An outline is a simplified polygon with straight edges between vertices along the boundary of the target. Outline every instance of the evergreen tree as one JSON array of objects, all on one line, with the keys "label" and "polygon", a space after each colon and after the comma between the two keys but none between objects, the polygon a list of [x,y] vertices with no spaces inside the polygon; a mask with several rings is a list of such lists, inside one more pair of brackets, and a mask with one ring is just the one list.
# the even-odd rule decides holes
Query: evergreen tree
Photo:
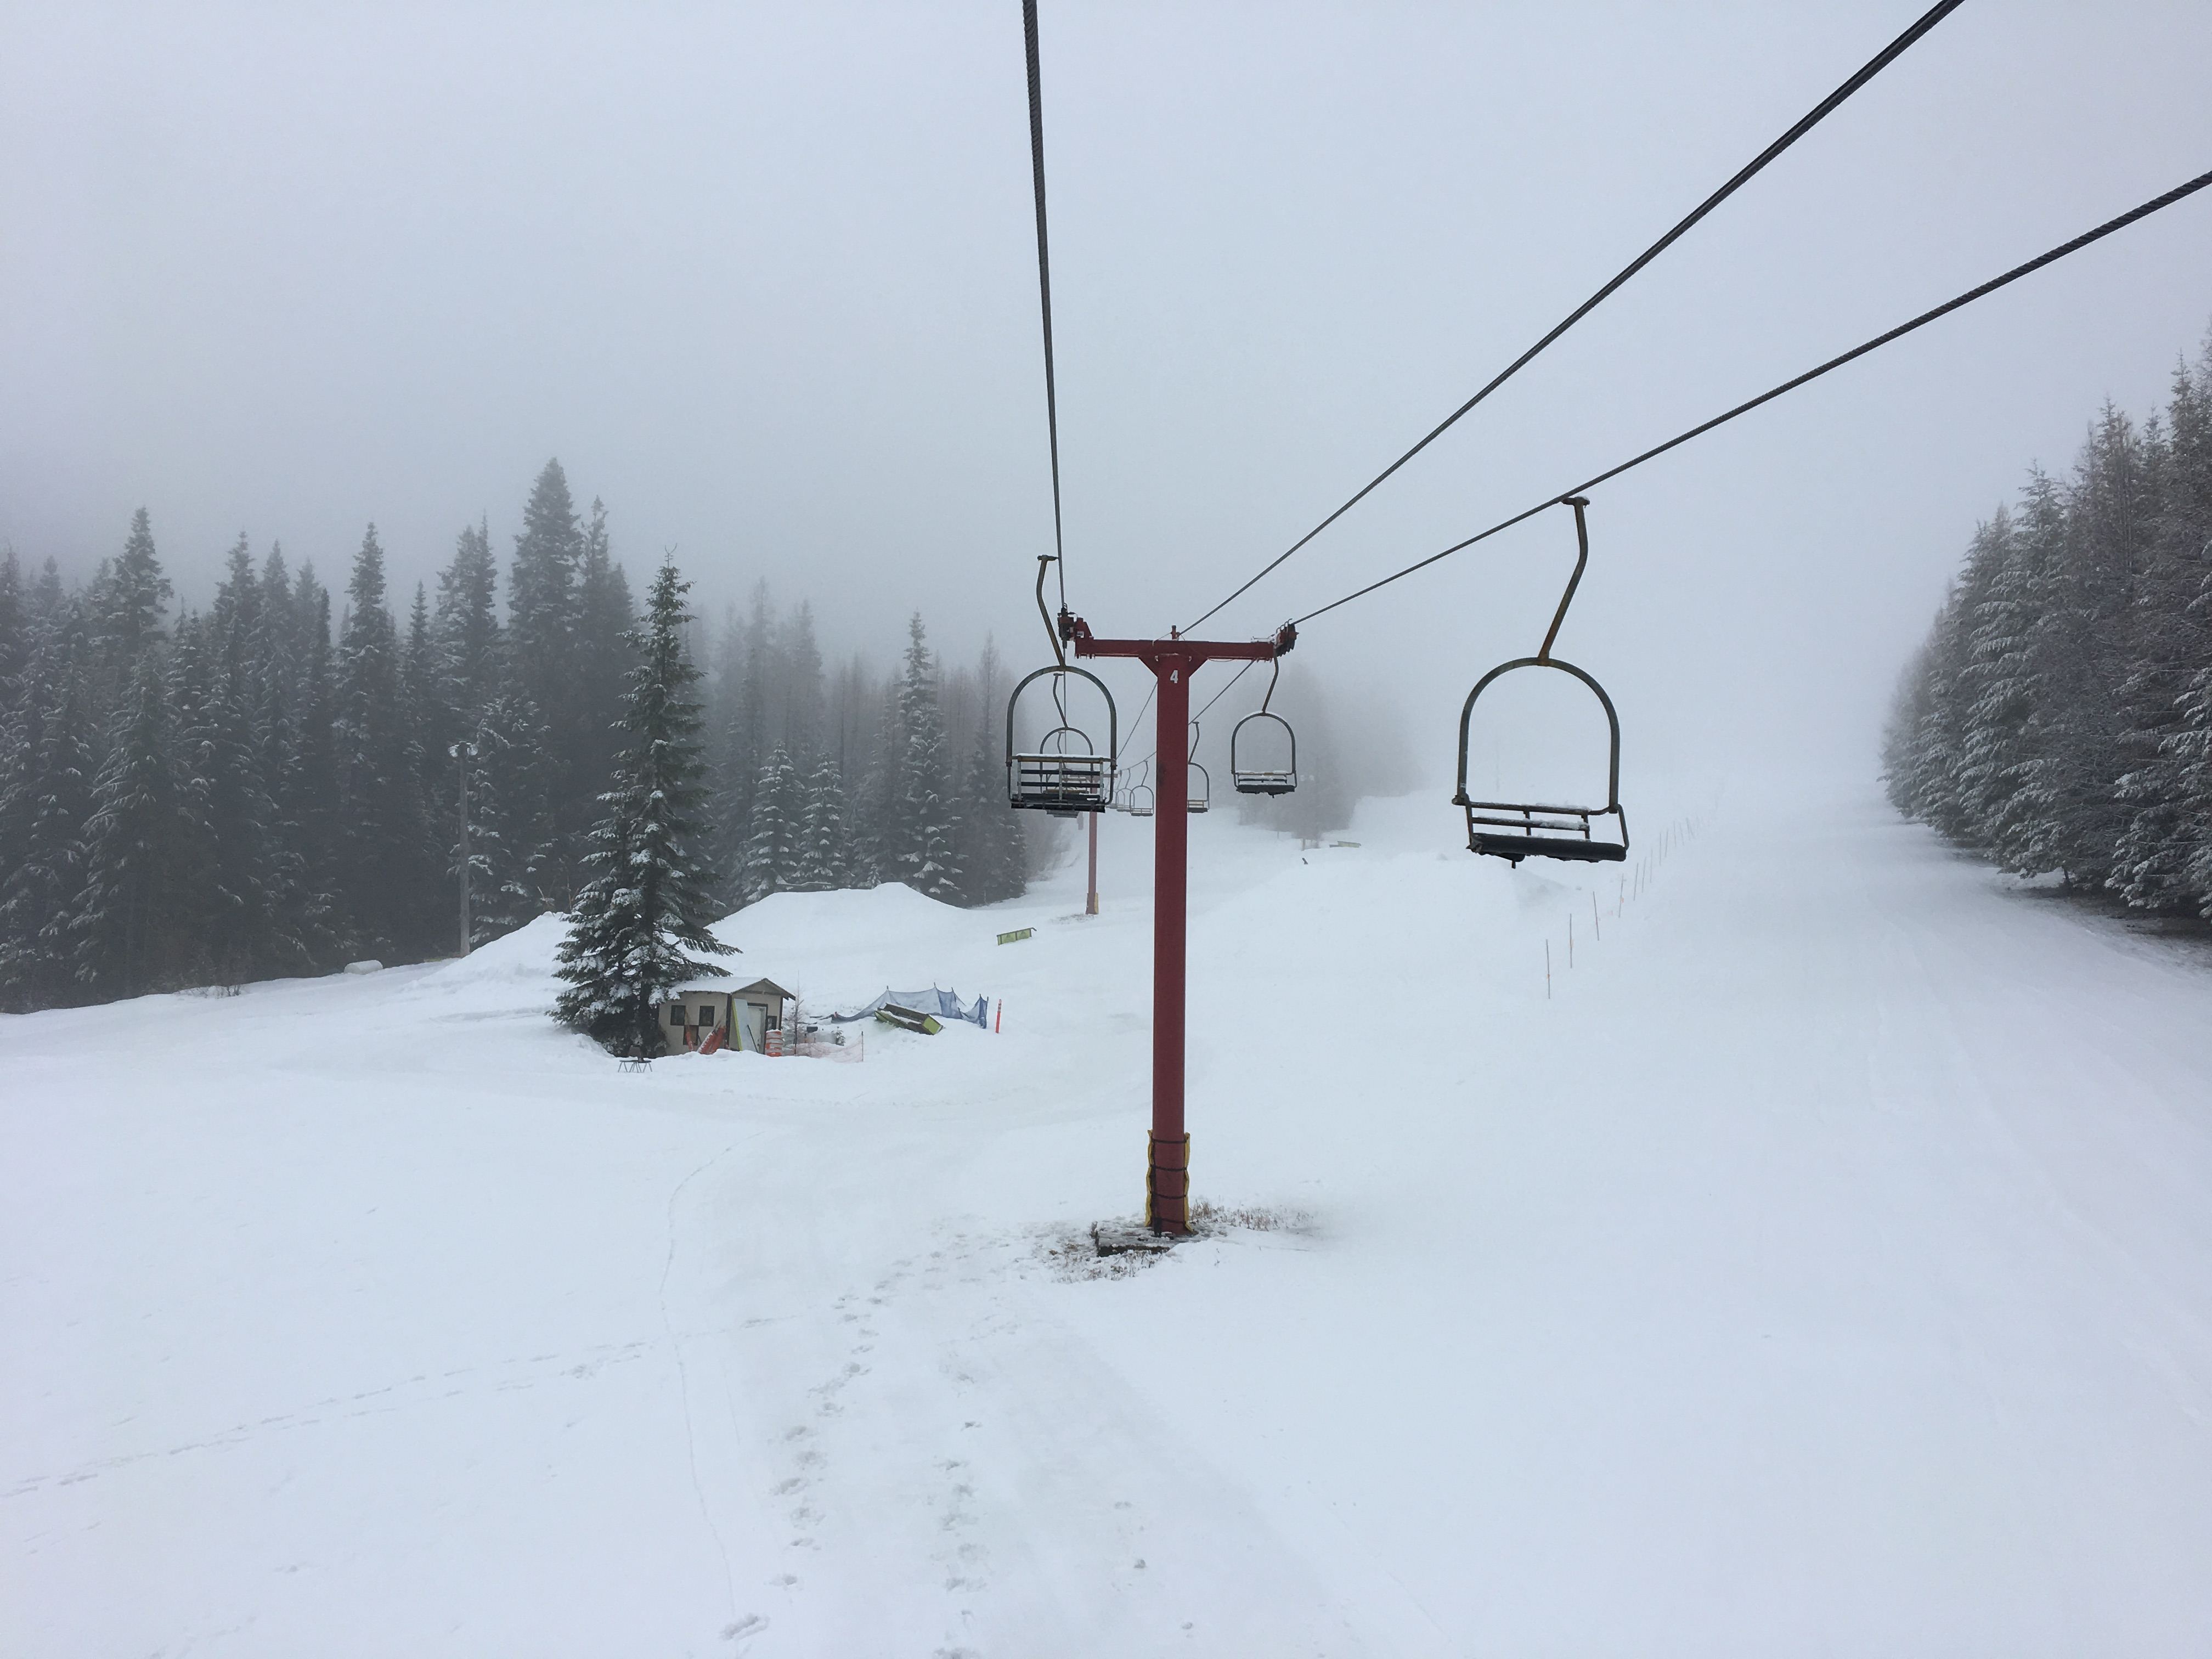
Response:
[{"label": "evergreen tree", "polygon": [[1919,701],[1921,710],[1909,787],[1924,820],[1949,839],[1965,841],[1972,830],[1960,783],[1967,701],[1961,681],[1961,669],[1966,656],[1966,617],[1956,588],[1952,589],[1940,610],[1924,653],[1929,674]]},{"label": "evergreen tree", "polygon": [[352,940],[349,894],[354,884],[340,815],[339,694],[331,628],[330,599],[310,562],[303,562],[293,590],[293,609],[303,659],[293,707],[296,711],[296,751],[290,764],[270,774],[279,780],[276,805],[280,818],[295,827],[299,876],[281,923],[283,931],[303,940],[314,962],[333,967],[349,952]]},{"label": "evergreen tree", "polygon": [[825,707],[823,661],[817,640],[811,602],[802,601],[781,641],[783,682],[781,743],[798,761],[805,762],[822,752]]},{"label": "evergreen tree", "polygon": [[988,726],[979,726],[970,752],[961,793],[958,862],[962,872],[960,902],[970,905],[986,905],[1019,896],[1026,888],[1027,848],[1023,821],[1007,803],[1003,751]]},{"label": "evergreen tree", "polygon": [[1023,820],[1008,805],[1000,708],[1003,672],[994,642],[988,639],[975,675],[979,714],[958,796],[958,838],[957,848],[962,902],[972,905],[989,904],[1021,895],[1026,885],[1027,847]]},{"label": "evergreen tree", "polygon": [[576,621],[570,672],[574,714],[567,757],[574,816],[562,831],[580,834],[596,817],[596,799],[611,787],[614,763],[620,749],[619,722],[623,714],[624,686],[635,659],[629,640],[637,618],[624,570],[611,559],[605,505],[594,498],[581,541],[578,568]]},{"label": "evergreen tree", "polygon": [[711,932],[714,874],[706,866],[700,707],[690,690],[700,675],[684,651],[686,584],[671,559],[664,562],[652,586],[645,626],[632,635],[638,663],[630,674],[622,724],[626,740],[589,860],[592,876],[579,896],[560,955],[560,975],[569,984],[556,1005],[556,1018],[619,1054],[646,1055],[658,1048],[658,1007],[669,989],[694,979],[727,972],[689,953],[722,951]]},{"label": "evergreen tree", "polygon": [[805,816],[799,839],[798,866],[792,885],[798,891],[820,891],[839,890],[853,884],[853,854],[846,798],[835,763],[825,754],[817,763],[806,787]]},{"label": "evergreen tree", "polygon": [[900,716],[901,685],[896,680],[884,690],[866,762],[851,805],[854,884],[865,887],[901,878],[898,868],[902,766],[905,752]]},{"label": "evergreen tree", "polygon": [[734,678],[734,688],[725,700],[727,714],[718,756],[713,813],[717,830],[717,860],[732,884],[721,896],[734,907],[744,901],[741,878],[752,838],[754,795],[763,766],[771,750],[769,726],[773,622],[765,582],[752,590],[750,615],[741,627],[732,625],[723,651],[726,675]]},{"label": "evergreen tree", "polygon": [[541,470],[525,508],[523,530],[517,535],[509,583],[508,665],[513,689],[538,708],[555,739],[549,755],[548,796],[556,835],[568,840],[552,860],[548,878],[566,892],[569,888],[602,781],[580,776],[575,763],[579,724],[586,718],[576,681],[575,647],[579,631],[578,576],[584,541],[565,474],[556,459]]},{"label": "evergreen tree", "polygon": [[524,511],[524,529],[517,535],[509,583],[509,656],[518,688],[550,715],[565,710],[576,614],[576,574],[582,550],[577,517],[564,471],[555,459],[540,471]]},{"label": "evergreen tree", "polygon": [[33,618],[52,621],[59,620],[68,605],[67,595],[55,560],[50,556],[44,562],[38,580],[30,588],[28,601],[30,612]]},{"label": "evergreen tree", "polygon": [[2019,572],[2008,516],[2002,507],[1992,520],[1977,527],[1955,601],[1961,657],[1956,666],[1960,720],[1955,786],[1964,823],[1984,841],[2020,787],[2021,738],[2031,708],[2024,687],[2027,636],[2034,612],[2014,578]]},{"label": "evergreen tree", "polygon": [[546,732],[534,706],[515,693],[495,697],[482,712],[473,739],[478,751],[471,769],[471,945],[484,944],[532,920],[550,907],[544,875],[551,842],[546,793]]},{"label": "evergreen tree", "polygon": [[800,836],[805,807],[796,772],[787,752],[779,745],[763,764],[755,793],[752,817],[753,831],[748,845],[742,884],[745,903],[796,887],[801,859]]},{"label": "evergreen tree", "polygon": [[1935,641],[1932,637],[1921,644],[1899,674],[1882,734],[1881,778],[1887,798],[1899,814],[1911,819],[1924,819],[1927,816],[1918,792],[1917,753],[1924,723],[1929,715]]},{"label": "evergreen tree", "polygon": [[950,900],[958,896],[958,866],[952,844],[953,820],[946,793],[942,716],[937,696],[936,664],[926,641],[926,632],[919,612],[910,617],[908,646],[897,697],[897,720],[901,741],[896,776],[894,817],[885,834],[890,854],[884,878],[903,881],[928,897]]},{"label": "evergreen tree", "polygon": [[292,581],[280,543],[273,543],[260,570],[258,610],[263,655],[262,674],[279,678],[278,688],[289,707],[297,692],[296,675],[304,653],[301,625]]},{"label": "evergreen tree", "polygon": [[293,692],[289,652],[281,638],[265,638],[263,669],[252,685],[238,694],[253,696],[252,735],[269,825],[264,869],[269,908],[268,933],[271,972],[299,972],[314,966],[327,943],[327,906],[319,905],[308,883],[301,800],[301,747],[299,726],[291,706]]},{"label": "evergreen tree", "polygon": [[218,672],[235,678],[252,673],[263,631],[263,589],[252,563],[246,536],[242,532],[227,556],[225,575],[219,585],[210,617]]},{"label": "evergreen tree", "polygon": [[159,665],[149,652],[141,659],[131,690],[111,729],[107,756],[95,780],[87,830],[86,877],[70,925],[78,979],[102,999],[128,997],[181,983],[185,975],[195,899],[189,884],[190,841],[198,836],[188,792],[179,781],[172,751],[167,690]]},{"label": "evergreen tree", "polygon": [[12,546],[0,550],[0,710],[9,707],[13,688],[28,659],[31,646],[29,634],[31,617],[27,596],[24,592],[17,556]]},{"label": "evergreen tree", "polygon": [[2185,880],[2197,913],[2212,918],[2212,336],[2209,336],[2185,401],[2177,398],[2172,425],[2172,494],[2161,532],[2169,559],[2183,564],[2193,556],[2199,574],[2181,613],[2188,641],[2175,654],[2179,658],[2176,702],[2179,720],[2160,741],[2172,760],[2174,794],[2184,820]]},{"label": "evergreen tree", "polygon": [[2120,756],[2116,631],[2128,608],[2142,507],[2139,449],[2130,422],[2107,405],[2060,507],[2031,503],[2031,516],[2052,521],[2057,538],[2051,601],[2042,619],[2038,664],[2043,688],[2033,799],[2040,823],[2038,847],[2042,868],[2057,868],[2071,884],[2101,885],[2111,870],[2115,844],[2129,813],[2117,787],[2124,766]]},{"label": "evergreen tree", "polygon": [[1965,570],[1901,688],[1885,743],[1885,775],[1899,808],[2019,874],[2059,871],[2075,886],[2105,885],[2138,907],[2162,909],[2212,906],[2212,349],[2203,371],[2178,370],[2166,418],[2154,417],[2140,429],[2108,404],[2093,426],[2073,476],[2064,486],[2032,469],[2017,511],[1982,527]]},{"label": "evergreen tree", "polygon": [[160,636],[163,611],[173,592],[157,557],[148,512],[143,507],[136,511],[125,549],[117,559],[104,564],[90,599],[95,670],[101,678],[95,690],[116,694],[129,681],[144,653]]},{"label": "evergreen tree", "polygon": [[419,750],[415,769],[427,795],[434,798],[438,792],[429,781],[443,776],[441,763],[458,735],[454,713],[445,704],[442,666],[433,634],[426,588],[418,582],[410,612],[408,629],[400,656],[404,712],[411,741]]},{"label": "evergreen tree", "polygon": [[349,608],[338,652],[338,714],[335,731],[339,818],[343,841],[351,948],[380,957],[405,955],[428,945],[444,892],[428,852],[430,835],[405,706],[399,644],[386,601],[383,554],[372,524],[364,537],[349,587]]},{"label": "evergreen tree", "polygon": [[2195,746],[2185,701],[2195,674],[2212,658],[2212,640],[2191,610],[2212,568],[2212,387],[2201,386],[2185,364],[2177,368],[2170,404],[2171,434],[2154,419],[2147,424],[2144,446],[2151,501],[2118,687],[2121,752],[2126,766],[2115,787],[2130,816],[2118,840],[2110,883],[2132,905],[2157,908],[2191,908],[2202,891],[2191,872],[2206,830],[2202,802],[2193,799],[2188,761]]},{"label": "evergreen tree", "polygon": [[460,532],[453,559],[440,574],[435,630],[445,704],[452,710],[454,731],[464,733],[474,729],[485,707],[501,692],[502,640],[495,607],[496,573],[486,525],[481,522]]},{"label": "evergreen tree", "polygon": [[216,658],[207,685],[185,708],[180,732],[183,762],[191,778],[203,845],[193,867],[204,921],[200,937],[208,960],[219,982],[237,983],[300,962],[299,955],[279,940],[276,926],[283,884],[277,811],[267,787],[252,690],[244,672],[234,674]]},{"label": "evergreen tree", "polygon": [[15,705],[0,732],[0,1007],[23,1012],[76,1000],[75,951],[66,928],[82,896],[94,768],[92,725],[87,703],[88,628],[81,611],[37,621]]}]

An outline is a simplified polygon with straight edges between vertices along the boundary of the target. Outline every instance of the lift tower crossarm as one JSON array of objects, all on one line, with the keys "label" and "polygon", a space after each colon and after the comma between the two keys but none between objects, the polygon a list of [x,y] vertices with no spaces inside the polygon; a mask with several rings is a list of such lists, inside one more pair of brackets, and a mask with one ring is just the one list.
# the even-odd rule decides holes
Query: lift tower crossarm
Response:
[{"label": "lift tower crossarm", "polygon": [[1157,654],[1194,655],[1195,661],[1220,660],[1272,661],[1295,647],[1296,628],[1287,623],[1270,639],[1238,641],[1210,641],[1186,639],[1172,629],[1167,635],[1149,639],[1095,639],[1084,620],[1062,611],[1059,619],[1061,636],[1078,657],[1132,658],[1150,663]]},{"label": "lift tower crossarm", "polygon": [[1060,635],[1078,656],[1138,659],[1155,673],[1158,689],[1157,748],[1163,795],[1155,817],[1154,988],[1152,1122],[1146,1173],[1146,1223],[1154,1231],[1178,1235],[1188,1233],[1188,1142],[1184,1112],[1190,679],[1198,668],[1212,660],[1272,661],[1294,648],[1296,629],[1287,623],[1268,640],[1231,641],[1190,640],[1176,632],[1152,639],[1096,639],[1083,620],[1063,610],[1059,617]]}]

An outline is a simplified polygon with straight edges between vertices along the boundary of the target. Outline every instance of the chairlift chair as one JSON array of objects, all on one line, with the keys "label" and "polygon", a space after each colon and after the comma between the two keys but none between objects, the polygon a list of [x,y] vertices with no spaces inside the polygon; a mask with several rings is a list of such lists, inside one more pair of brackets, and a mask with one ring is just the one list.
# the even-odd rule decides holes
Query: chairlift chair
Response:
[{"label": "chairlift chair", "polygon": [[1154,816],[1156,809],[1155,793],[1149,786],[1143,784],[1133,785],[1129,792],[1127,810],[1131,817],[1142,818]]},{"label": "chairlift chair", "polygon": [[[1006,761],[1010,807],[1018,810],[1041,810],[1061,818],[1109,810],[1114,799],[1118,751],[1118,716],[1111,693],[1096,675],[1068,665],[1043,599],[1044,577],[1052,556],[1039,558],[1036,599],[1058,661],[1030,674],[1016,685],[1007,704]],[[1019,704],[1024,693],[1038,680],[1047,680],[1056,724],[1047,730],[1032,751],[1016,752]],[[1068,681],[1087,681],[1104,702],[1109,743],[1101,752],[1087,732],[1073,724],[1067,711]]]},{"label": "chairlift chair", "polygon": [[1188,769],[1189,776],[1188,793],[1188,811],[1193,814],[1205,813],[1210,809],[1210,773],[1195,757],[1201,735],[1198,720],[1190,721]]},{"label": "chairlift chair", "polygon": [[[1021,681],[1008,701],[1006,754],[1009,804],[1013,809],[1040,810],[1060,817],[1108,810],[1114,796],[1118,721],[1110,693],[1097,677],[1080,668],[1056,665],[1036,671]],[[1024,691],[1040,679],[1048,680],[1059,720],[1030,750],[1018,752],[1015,747],[1020,701]],[[1087,732],[1069,722],[1065,713],[1065,683],[1071,678],[1090,682],[1105,702],[1109,742],[1101,750]]]},{"label": "chairlift chair", "polygon": [[[1233,788],[1239,793],[1278,796],[1293,792],[1297,786],[1296,736],[1287,720],[1271,713],[1268,707],[1280,670],[1279,656],[1274,661],[1267,693],[1260,708],[1243,717],[1232,729],[1230,748],[1231,774]],[[1279,728],[1280,741],[1287,746],[1287,759],[1281,768],[1273,768],[1251,759],[1251,744],[1257,740],[1262,756],[1277,739],[1269,735],[1270,728]],[[1246,729],[1259,721],[1260,730],[1248,738]]]},{"label": "chairlift chair", "polygon": [[[1586,862],[1624,861],[1629,845],[1628,827],[1619,798],[1620,731],[1615,707],[1601,684],[1587,671],[1549,654],[1587,562],[1586,501],[1572,497],[1566,502],[1575,510],[1579,558],[1539,653],[1504,663],[1483,676],[1466,698],[1461,718],[1456,790],[1452,804],[1465,809],[1470,852],[1504,858],[1516,867],[1521,860],[1534,856]],[[1602,806],[1472,800],[1467,789],[1470,722],[1474,705],[1485,690],[1502,676],[1529,667],[1564,672],[1583,684],[1597,697],[1608,721],[1609,752],[1607,801]],[[1610,817],[1619,822],[1618,841],[1594,834],[1593,820]]]}]

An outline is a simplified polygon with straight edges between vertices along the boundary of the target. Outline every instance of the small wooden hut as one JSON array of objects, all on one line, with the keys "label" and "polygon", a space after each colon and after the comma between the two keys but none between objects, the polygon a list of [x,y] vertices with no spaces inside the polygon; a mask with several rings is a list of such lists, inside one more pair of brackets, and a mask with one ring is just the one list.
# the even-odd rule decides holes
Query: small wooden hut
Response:
[{"label": "small wooden hut", "polygon": [[775,1047],[781,1048],[793,993],[763,977],[747,984],[728,980],[697,982],[672,990],[663,1004],[659,1026],[664,1054],[676,1054],[699,1049],[716,1030],[721,1034],[718,1047],[742,1052],[768,1052],[772,1046],[769,1033],[775,1033]]}]

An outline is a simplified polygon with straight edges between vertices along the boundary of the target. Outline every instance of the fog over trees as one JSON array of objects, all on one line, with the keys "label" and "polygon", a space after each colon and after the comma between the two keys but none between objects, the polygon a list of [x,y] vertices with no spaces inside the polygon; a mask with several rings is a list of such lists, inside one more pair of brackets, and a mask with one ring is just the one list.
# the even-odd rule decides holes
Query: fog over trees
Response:
[{"label": "fog over trees", "polygon": [[2068,885],[2110,890],[2135,908],[2212,915],[2212,340],[2196,363],[2176,368],[2167,408],[2139,426],[2108,403],[2096,417],[2070,475],[2060,479],[2033,466],[2016,505],[2002,507],[1973,536],[1961,570],[1902,682],[1884,744],[1889,797],[1900,811],[2018,875],[2058,872]]},{"label": "fog over trees", "polygon": [[[238,538],[210,605],[175,616],[149,513],[138,511],[120,550],[79,589],[0,551],[0,1006],[22,1010],[270,975],[325,971],[354,957],[414,960],[457,948],[462,766],[453,748],[466,744],[472,940],[480,944],[578,896],[619,755],[625,678],[637,665],[635,605],[600,501],[580,509],[556,460],[536,479],[503,572],[487,523],[463,527],[433,592],[389,593],[384,547],[369,526],[337,595],[313,567]],[[714,630],[693,625],[687,647],[703,670],[711,902],[725,911],[775,891],[900,879],[955,904],[986,903],[1020,891],[1029,842],[1006,803],[988,708],[1003,695],[1004,670],[988,646],[976,664],[944,669],[917,613],[900,664],[886,672],[860,657],[826,667],[807,604],[782,617],[763,585]]]},{"label": "fog over trees", "polygon": [[[592,853],[613,811],[627,680],[638,665],[638,611],[601,501],[580,504],[555,460],[535,480],[504,560],[487,521],[463,526],[434,586],[392,593],[380,533],[367,527],[338,592],[313,565],[238,537],[210,604],[177,613],[148,511],[135,514],[121,549],[79,587],[0,550],[0,1007],[19,1011],[269,976],[328,971],[351,959],[419,960],[456,950],[464,760],[473,944],[485,943],[545,912],[568,910],[592,878]],[[971,906],[1015,896],[1055,840],[1005,803],[1004,710],[1016,676],[989,641],[971,663],[942,662],[917,611],[898,658],[824,659],[811,599],[785,610],[762,581],[743,600],[685,623],[685,652],[701,673],[706,900],[720,915],[773,893],[903,881],[934,899]],[[1354,774],[1331,766],[1322,709],[1306,682],[1283,699],[1310,723],[1310,790],[1266,812],[1280,828],[1316,834],[1346,822],[1358,793]]]}]

